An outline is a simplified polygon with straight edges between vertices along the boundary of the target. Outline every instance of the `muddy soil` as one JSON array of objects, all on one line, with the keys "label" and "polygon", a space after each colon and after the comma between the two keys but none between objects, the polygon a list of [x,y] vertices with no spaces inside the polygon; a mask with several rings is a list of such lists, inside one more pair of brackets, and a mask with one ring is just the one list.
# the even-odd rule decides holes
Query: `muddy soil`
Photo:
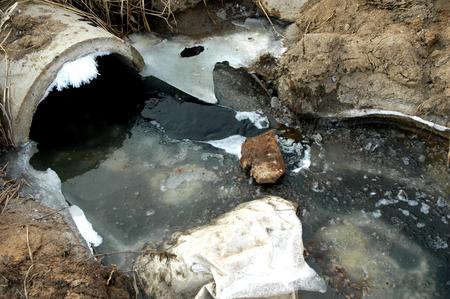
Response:
[{"label": "muddy soil", "polygon": [[0,298],[134,298],[135,294],[133,281],[115,268],[102,266],[89,254],[87,249],[79,241],[58,213],[41,205],[33,200],[19,197],[9,200],[5,208],[4,192],[13,182],[6,182],[2,180],[2,191],[0,209],[1,214],[0,219]]},{"label": "muddy soil", "polygon": [[277,83],[279,95],[282,101],[298,114],[313,114],[321,116],[338,113],[350,109],[360,109],[367,108],[392,110],[412,115],[417,115],[445,126],[450,126],[450,2],[446,0],[404,0],[400,1],[388,0],[310,0],[299,12],[295,23],[287,29],[288,50],[281,60],[276,72],[272,74]]}]

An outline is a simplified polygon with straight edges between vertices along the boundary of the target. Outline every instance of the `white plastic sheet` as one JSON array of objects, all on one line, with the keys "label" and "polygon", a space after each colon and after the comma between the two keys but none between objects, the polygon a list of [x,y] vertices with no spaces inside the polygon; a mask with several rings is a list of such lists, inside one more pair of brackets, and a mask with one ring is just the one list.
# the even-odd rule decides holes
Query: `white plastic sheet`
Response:
[{"label": "white plastic sheet", "polygon": [[278,197],[269,197],[243,204],[207,225],[187,232],[176,237],[163,254],[150,251],[143,254],[137,259],[135,267],[146,287],[146,292],[155,298],[194,298],[198,299],[215,298],[223,299],[234,298],[262,298],[290,294],[298,290],[303,290],[325,292],[326,284],[304,260],[301,223],[296,214],[296,205]]}]

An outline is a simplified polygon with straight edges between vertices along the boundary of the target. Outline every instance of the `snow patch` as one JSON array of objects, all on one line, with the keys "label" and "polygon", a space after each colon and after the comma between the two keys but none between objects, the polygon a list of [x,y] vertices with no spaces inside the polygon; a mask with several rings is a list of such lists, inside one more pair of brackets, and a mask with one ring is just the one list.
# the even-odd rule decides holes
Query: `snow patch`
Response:
[{"label": "snow patch", "polygon": [[246,139],[247,138],[240,135],[232,135],[232,136],[219,140],[214,140],[203,142],[209,144],[217,148],[225,150],[228,153],[237,156],[240,160],[241,156],[241,148],[243,143],[244,143]]},{"label": "snow patch", "polygon": [[247,119],[254,124],[256,128],[260,129],[264,129],[268,128],[270,123],[267,117],[263,115],[259,112],[249,112],[243,111],[241,112],[236,112],[235,118],[239,121],[243,121],[243,120]]},{"label": "snow patch", "polygon": [[69,209],[69,211],[80,233],[87,243],[95,247],[99,246],[103,241],[102,237],[94,230],[92,225],[87,219],[83,211],[76,205],[72,205]]},{"label": "snow patch", "polygon": [[[214,92],[213,71],[216,63],[226,61],[233,67],[246,67],[257,61],[260,56],[267,53],[278,58],[285,50],[282,45],[282,41],[276,38],[271,30],[264,21],[247,19],[242,26],[236,26],[234,30],[218,36],[213,36],[199,39],[183,36],[178,36],[168,39],[162,39],[153,34],[148,33],[144,34],[140,33],[130,35],[129,38],[132,44],[140,53],[144,57],[145,67],[141,75],[146,76],[153,76],[203,101],[210,103],[218,103]],[[179,53],[185,48],[199,45],[203,46],[205,50],[197,56],[182,58]]]}]

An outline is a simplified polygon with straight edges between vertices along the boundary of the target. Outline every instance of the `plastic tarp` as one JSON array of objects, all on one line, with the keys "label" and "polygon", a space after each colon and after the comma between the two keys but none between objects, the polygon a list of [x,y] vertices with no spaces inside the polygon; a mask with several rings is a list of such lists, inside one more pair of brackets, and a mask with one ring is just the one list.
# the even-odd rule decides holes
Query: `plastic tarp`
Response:
[{"label": "plastic tarp", "polygon": [[266,197],[266,198],[245,203],[215,220],[211,224],[174,236],[173,240],[167,244],[164,251],[158,252],[148,248],[136,261],[135,268],[145,287],[145,291],[154,298],[194,298],[198,299],[215,298],[223,299],[234,298],[265,298],[286,295],[281,298],[295,298],[294,291],[301,290],[326,292],[326,283],[305,261],[303,255],[302,228],[301,223],[296,214],[296,205],[279,197]]}]

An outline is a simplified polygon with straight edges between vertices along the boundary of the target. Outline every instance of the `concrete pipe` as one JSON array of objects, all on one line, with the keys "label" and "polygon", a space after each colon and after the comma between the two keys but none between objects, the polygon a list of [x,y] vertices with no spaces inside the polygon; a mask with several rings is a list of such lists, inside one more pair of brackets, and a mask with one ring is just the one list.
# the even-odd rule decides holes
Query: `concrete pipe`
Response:
[{"label": "concrete pipe", "polygon": [[140,72],[144,66],[144,62],[137,50],[127,43],[79,15],[58,6],[38,1],[27,1],[18,3],[2,21],[3,25],[0,32],[0,42],[3,51],[0,51],[0,91],[8,89],[12,137],[17,146],[28,142],[29,133],[34,114],[38,106],[53,86],[59,71],[68,63],[92,55],[118,54],[127,63]]}]

